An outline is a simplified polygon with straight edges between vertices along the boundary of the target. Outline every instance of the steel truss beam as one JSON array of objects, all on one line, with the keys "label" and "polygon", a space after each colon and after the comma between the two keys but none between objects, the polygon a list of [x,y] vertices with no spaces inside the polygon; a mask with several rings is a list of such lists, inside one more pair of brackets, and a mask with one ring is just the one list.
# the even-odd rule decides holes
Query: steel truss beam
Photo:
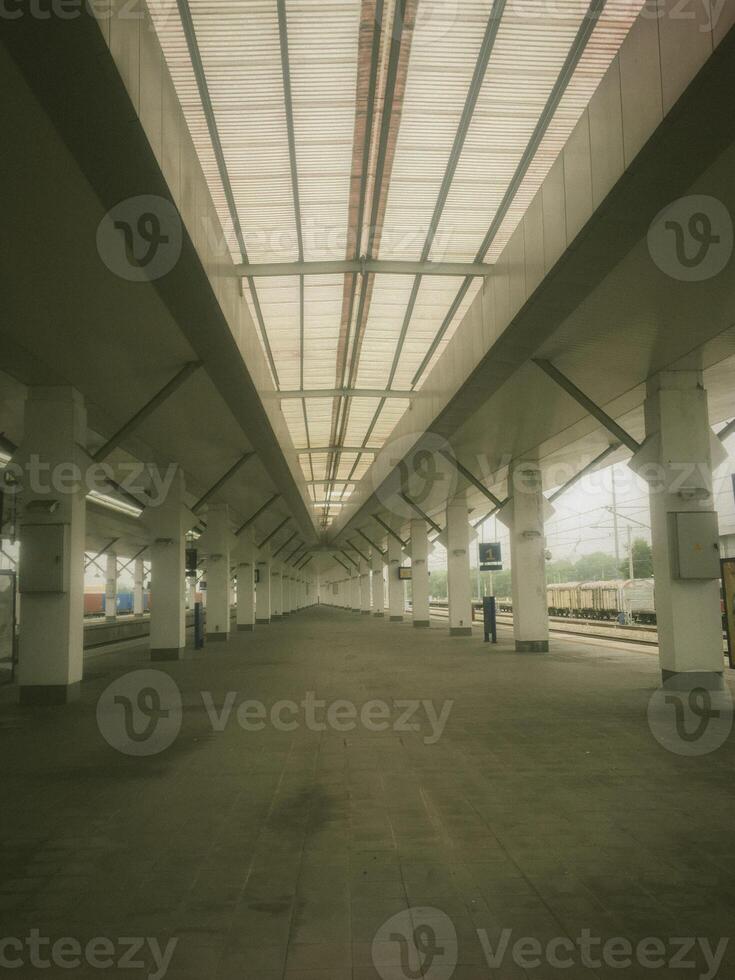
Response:
[{"label": "steel truss beam", "polygon": [[277,500],[280,498],[281,494],[275,494],[265,502],[251,517],[247,519],[235,533],[238,536],[249,527]]},{"label": "steel truss beam", "polygon": [[290,563],[296,554],[305,547],[305,542],[300,542],[294,550],[288,555],[286,559],[285,558],[286,563]]},{"label": "steel truss beam", "polygon": [[442,534],[442,528],[431,518],[404,492],[400,492],[400,497],[423,519],[438,533]]},{"label": "steel truss beam", "polygon": [[562,486],[557,489],[548,499],[551,504],[581,480],[584,476],[593,471],[606,459],[621,447],[621,443],[614,443],[609,446]]},{"label": "steel truss beam", "polygon": [[334,388],[327,389],[297,389],[279,390],[275,396],[280,400],[295,399],[318,398],[351,397],[397,399],[411,400],[418,397],[419,392],[402,390],[380,389]]},{"label": "steel truss beam", "polygon": [[298,531],[295,531],[279,547],[272,555],[271,558],[275,559],[280,552],[289,545],[298,534]]},{"label": "steel truss beam", "polygon": [[493,266],[485,263],[433,262],[426,260],[416,261],[381,260],[364,258],[353,260],[317,261],[302,261],[282,263],[242,263],[234,266],[234,275],[238,277],[255,278],[360,274],[379,274],[417,276],[486,278],[492,274]]},{"label": "steel truss beam", "polygon": [[360,534],[367,543],[382,556],[385,556],[386,552],[382,549],[373,541],[361,530],[357,528],[357,533]]},{"label": "steel truss beam", "polygon": [[241,456],[193,506],[191,510],[195,513],[209,501],[213,495],[217,493],[256,453],[249,451]]},{"label": "steel truss beam", "polygon": [[534,359],[534,363],[542,370],[588,412],[621,443],[625,445],[635,454],[642,446],[623,428],[549,361],[544,359]]},{"label": "steel truss beam", "polygon": [[126,570],[147,550],[149,546],[145,545],[130,559],[124,564],[118,568],[118,574]]},{"label": "steel truss beam", "polygon": [[[606,0],[591,0],[580,27],[532,134],[485,237],[475,257],[475,262],[483,262],[500,230],[552,121],[597,24],[606,4]],[[472,280],[467,278],[461,287],[412,380],[413,388],[417,385],[469,290]]]},{"label": "steel truss beam", "polygon": [[347,541],[347,545],[350,547],[369,565],[369,558],[351,541]]},{"label": "steel truss beam", "polygon": [[488,489],[484,485],[472,472],[461,463],[449,452],[445,450],[440,450],[441,454],[451,463],[464,478],[475,487],[488,499],[494,504],[496,508],[501,506],[502,501]]},{"label": "steel truss beam", "polygon": [[91,457],[96,462],[101,462],[116,448],[190,377],[194,373],[202,366],[201,362],[189,362],[126,423]]},{"label": "steel truss beam", "polygon": [[348,566],[344,564],[341,560],[334,555],[330,556],[349,574],[350,570]]},{"label": "steel truss beam", "polygon": [[359,569],[359,565],[351,555],[347,553],[344,549],[340,549],[340,553],[354,566]]},{"label": "steel truss beam", "polygon": [[402,548],[406,549],[407,545],[396,531],[389,526],[387,522],[383,521],[379,515],[373,514],[373,519],[392,537],[401,544]]},{"label": "steel truss beam", "polygon": [[290,522],[291,518],[289,515],[275,527],[257,547],[261,549],[267,545],[284,526]]},{"label": "steel truss beam", "polygon": [[[334,445],[323,447],[313,447],[295,450],[300,455],[323,454],[343,453],[348,454],[376,455],[379,451],[378,449],[367,449],[363,447],[355,447]],[[349,483],[354,482],[354,480],[344,482]]]}]

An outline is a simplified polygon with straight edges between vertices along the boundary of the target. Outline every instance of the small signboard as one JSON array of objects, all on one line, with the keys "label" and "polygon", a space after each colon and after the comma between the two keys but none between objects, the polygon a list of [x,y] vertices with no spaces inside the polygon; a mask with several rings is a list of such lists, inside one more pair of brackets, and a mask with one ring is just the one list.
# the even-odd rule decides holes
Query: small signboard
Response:
[{"label": "small signboard", "polygon": [[479,551],[479,565],[481,571],[499,571],[503,569],[502,558],[501,544],[497,542],[493,543],[484,543],[480,542],[478,547]]},{"label": "small signboard", "polygon": [[735,668],[735,558],[727,558],[721,560],[723,615],[728,643],[729,664],[731,668]]},{"label": "small signboard", "polygon": [[187,547],[185,552],[186,572],[187,576],[193,577],[197,575],[198,555],[196,548]]},{"label": "small signboard", "polygon": [[399,579],[403,581],[408,581],[412,580],[412,568],[408,566],[400,566],[398,570]]}]

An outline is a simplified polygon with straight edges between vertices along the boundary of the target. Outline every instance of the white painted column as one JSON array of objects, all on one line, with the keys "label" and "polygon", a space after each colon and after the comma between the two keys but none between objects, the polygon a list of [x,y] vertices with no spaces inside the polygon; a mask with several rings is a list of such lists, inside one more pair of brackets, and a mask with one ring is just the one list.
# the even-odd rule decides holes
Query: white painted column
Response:
[{"label": "white painted column", "polygon": [[282,583],[283,593],[283,616],[289,616],[292,610],[291,588],[292,582],[290,574],[288,572],[288,567],[284,562],[283,567]]},{"label": "white painted column", "polygon": [[184,479],[183,470],[177,469],[165,499],[158,506],[149,508],[144,512],[154,540],[151,546],[151,660],[156,661],[179,660],[186,645],[185,624],[185,536],[187,529],[185,519]]},{"label": "white painted column", "polygon": [[400,542],[389,534],[387,543],[388,551],[388,561],[387,565],[389,614],[390,622],[402,622],[405,614],[405,582],[399,578],[399,572],[403,559],[403,550]]},{"label": "white painted column", "polygon": [[207,588],[208,594],[206,628],[208,641],[226,642],[229,638],[230,626],[230,543],[231,533],[228,505],[219,503],[209,505],[207,512]]},{"label": "white painted column", "polygon": [[548,610],[545,565],[544,511],[549,507],[544,498],[541,472],[538,461],[526,459],[512,462],[509,472],[509,501],[498,513],[499,520],[508,527],[510,539],[514,640],[516,652],[547,652],[549,648]]},{"label": "white painted column", "polygon": [[105,564],[106,568],[105,581],[105,618],[107,622],[114,622],[117,618],[117,554],[113,551],[108,551],[105,556]]},{"label": "white painted column", "polygon": [[360,576],[359,569],[355,569],[352,574],[350,580],[350,594],[351,610],[354,612],[360,612]]},{"label": "white painted column", "polygon": [[271,568],[271,619],[281,619],[283,615],[283,567],[280,561],[273,561]]},{"label": "white painted column", "polygon": [[371,611],[370,567],[368,562],[361,558],[360,563],[360,610],[363,615],[369,615]]},{"label": "white painted column", "polygon": [[655,592],[660,664],[664,681],[673,686],[704,685],[715,688],[722,685],[723,655],[719,576],[718,525],[712,493],[712,469],[725,459],[725,450],[710,430],[707,399],[700,370],[662,372],[648,381],[645,407],[646,441],[630,464],[649,485]]},{"label": "white painted column", "polygon": [[413,626],[419,628],[426,628],[430,626],[429,600],[428,539],[428,532],[426,523],[423,519],[411,520],[412,589],[412,612]]},{"label": "white painted column", "polygon": [[258,580],[256,584],[256,625],[269,625],[271,618],[271,567],[269,547],[266,545],[259,553],[256,566],[258,574]]},{"label": "white painted column", "polygon": [[472,636],[472,599],[469,550],[470,538],[469,516],[466,495],[463,491],[449,501],[446,509],[449,630],[451,636]]},{"label": "white painted column", "polygon": [[134,562],[133,608],[133,615],[136,617],[142,617],[144,613],[144,564],[142,558],[136,558]]},{"label": "white painted column", "polygon": [[255,569],[256,551],[251,531],[247,528],[241,536],[235,554],[235,558],[237,565],[237,599],[236,622],[238,631],[253,631],[255,623]]},{"label": "white painted column", "polygon": [[384,564],[383,557],[379,551],[373,550],[371,558],[372,612],[374,616],[382,618],[385,614],[385,586],[383,574]]},{"label": "white painted column", "polygon": [[[79,447],[86,442],[86,413],[82,396],[72,387],[29,388],[25,411],[23,444],[13,461],[24,469],[18,475],[22,483],[19,564],[19,587],[21,594],[22,620],[19,642],[19,695],[21,704],[63,704],[78,698],[83,666],[83,619],[86,489],[83,481],[70,488],[68,478],[55,489],[53,477],[74,464],[84,474],[88,461]],[[28,469],[38,462],[46,468],[34,487]]]}]

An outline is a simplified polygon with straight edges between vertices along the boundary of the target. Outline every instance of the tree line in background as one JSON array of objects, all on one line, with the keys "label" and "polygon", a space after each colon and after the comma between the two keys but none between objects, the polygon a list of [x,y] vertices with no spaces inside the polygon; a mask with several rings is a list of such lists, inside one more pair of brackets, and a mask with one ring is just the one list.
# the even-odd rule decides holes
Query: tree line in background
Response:
[{"label": "tree line in background", "polygon": [[[615,556],[602,552],[593,552],[576,560],[564,559],[546,562],[547,583],[566,582],[601,581],[630,578],[628,555],[617,565]],[[479,578],[480,595],[478,595],[478,572],[473,568],[471,575],[474,599],[493,594],[499,597],[509,597],[511,593],[511,573],[509,568],[499,572],[481,572]],[[639,537],[632,544],[634,578],[653,578],[652,552],[651,544]],[[432,599],[447,599],[447,573],[445,569],[434,569],[430,577],[430,588]]]}]

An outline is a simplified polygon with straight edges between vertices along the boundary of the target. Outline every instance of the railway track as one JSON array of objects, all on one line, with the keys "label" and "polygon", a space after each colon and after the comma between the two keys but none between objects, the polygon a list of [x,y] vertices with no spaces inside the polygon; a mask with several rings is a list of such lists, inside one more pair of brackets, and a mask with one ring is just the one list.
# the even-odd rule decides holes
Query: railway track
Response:
[{"label": "railway track", "polygon": [[[657,627],[639,624],[625,625],[610,621],[600,620],[585,620],[573,618],[549,616],[551,633],[573,635],[631,643],[658,646]],[[431,603],[431,615],[439,620],[448,618],[447,603]],[[498,612],[497,617],[498,625],[510,627],[513,621],[512,613]],[[480,606],[473,606],[473,623],[478,626],[482,623]]]},{"label": "railway track", "polygon": [[[586,620],[574,618],[549,616],[550,632],[559,635],[572,635],[654,647],[658,646],[657,627],[641,624],[622,625],[616,622],[601,620]],[[438,619],[448,619],[448,608],[446,603],[430,603],[431,616]],[[511,613],[498,612],[497,617],[498,626],[512,627],[513,618]],[[473,624],[479,627],[482,621],[480,605],[473,605]],[[723,633],[723,651],[727,654],[727,639]]]}]

